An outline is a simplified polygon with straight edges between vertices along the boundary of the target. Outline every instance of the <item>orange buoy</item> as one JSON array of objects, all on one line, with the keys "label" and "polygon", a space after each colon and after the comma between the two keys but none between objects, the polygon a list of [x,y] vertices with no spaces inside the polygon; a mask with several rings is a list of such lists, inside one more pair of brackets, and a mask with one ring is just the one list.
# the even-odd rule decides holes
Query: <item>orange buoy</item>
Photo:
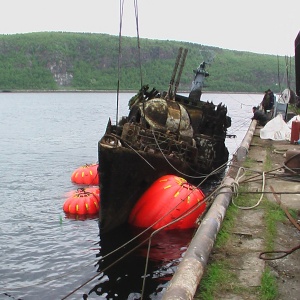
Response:
[{"label": "orange buoy", "polygon": [[98,185],[99,183],[99,178],[97,170],[98,166],[98,164],[87,164],[78,168],[72,173],[71,177],[71,181],[77,184],[92,185]]},{"label": "orange buoy", "polygon": [[98,213],[99,212],[100,200],[100,193],[99,188],[93,187],[95,188],[80,188],[75,191],[72,196],[71,196],[67,199],[63,205],[63,209],[66,214],[79,215],[94,215]]},{"label": "orange buoy", "polygon": [[132,210],[128,220],[131,225],[144,228],[149,227],[156,229],[160,228],[181,217],[183,218],[165,228],[166,230],[175,229],[185,229],[194,227],[196,219],[203,213],[206,207],[206,203],[203,201],[205,197],[204,193],[201,190],[190,184],[185,179],[172,175],[165,175],[154,182],[146,192],[140,198]]}]

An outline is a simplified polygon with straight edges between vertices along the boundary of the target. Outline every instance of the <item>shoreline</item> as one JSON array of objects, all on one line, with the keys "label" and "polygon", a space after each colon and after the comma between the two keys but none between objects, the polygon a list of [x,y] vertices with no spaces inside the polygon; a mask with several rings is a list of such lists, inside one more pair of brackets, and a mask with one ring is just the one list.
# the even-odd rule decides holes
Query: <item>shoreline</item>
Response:
[{"label": "shoreline", "polygon": [[[0,93],[51,93],[117,93],[117,91],[115,90],[0,90]],[[264,94],[261,92],[239,92],[219,91],[206,91],[202,93],[205,94],[256,94],[254,95],[260,94]],[[137,93],[137,90],[121,90],[120,93]],[[177,94],[185,94],[191,92],[189,91],[178,91]]]}]

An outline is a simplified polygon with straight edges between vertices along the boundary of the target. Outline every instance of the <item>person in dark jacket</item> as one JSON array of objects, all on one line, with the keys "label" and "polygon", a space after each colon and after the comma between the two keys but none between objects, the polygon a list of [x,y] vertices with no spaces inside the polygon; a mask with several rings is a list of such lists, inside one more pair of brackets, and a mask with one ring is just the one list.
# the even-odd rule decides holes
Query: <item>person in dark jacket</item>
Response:
[{"label": "person in dark jacket", "polygon": [[268,121],[267,115],[265,114],[260,110],[256,107],[253,107],[252,110],[254,114],[252,118],[252,120],[257,120],[259,125],[264,126],[265,126]]},{"label": "person in dark jacket", "polygon": [[269,89],[265,92],[262,102],[261,103],[261,104],[265,113],[268,111],[272,110],[272,109],[274,105],[275,97],[273,92]]}]

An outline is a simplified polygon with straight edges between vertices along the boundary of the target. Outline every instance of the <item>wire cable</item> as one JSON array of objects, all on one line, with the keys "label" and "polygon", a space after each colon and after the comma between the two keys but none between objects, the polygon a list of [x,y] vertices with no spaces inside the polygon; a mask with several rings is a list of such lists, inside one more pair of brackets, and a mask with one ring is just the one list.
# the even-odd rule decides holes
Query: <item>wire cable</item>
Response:
[{"label": "wire cable", "polygon": [[116,116],[116,124],[118,123],[118,119],[119,103],[120,82],[121,72],[121,58],[122,38],[121,40],[122,34],[122,24],[123,18],[124,4],[124,0],[120,0],[119,4],[120,6],[120,14],[119,33],[119,41],[118,60],[118,72],[117,91]]},{"label": "wire cable", "polygon": [[135,17],[136,23],[137,40],[138,54],[139,61],[140,79],[140,83],[141,89],[143,86],[143,79],[142,72],[141,55],[140,39],[139,36],[139,26],[138,9],[138,0],[134,0]]}]

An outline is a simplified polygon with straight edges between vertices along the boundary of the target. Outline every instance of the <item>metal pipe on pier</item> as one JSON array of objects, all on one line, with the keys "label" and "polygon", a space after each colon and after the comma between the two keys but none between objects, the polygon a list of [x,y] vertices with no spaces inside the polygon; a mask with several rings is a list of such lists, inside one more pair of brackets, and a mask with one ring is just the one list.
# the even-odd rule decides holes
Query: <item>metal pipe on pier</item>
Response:
[{"label": "metal pipe on pier", "polygon": [[183,259],[180,263],[163,296],[162,300],[192,300],[193,298],[199,283],[203,275],[207,262],[223,220],[232,197],[232,191],[231,186],[235,179],[226,176],[222,183],[223,187],[221,188],[219,193],[216,197],[211,207],[205,216],[190,244],[185,254]]},{"label": "metal pipe on pier", "polygon": [[248,153],[249,148],[256,128],[257,122],[257,120],[252,120],[252,121],[246,134],[244,138],[236,152],[236,158],[238,162],[243,161],[244,161]]}]

